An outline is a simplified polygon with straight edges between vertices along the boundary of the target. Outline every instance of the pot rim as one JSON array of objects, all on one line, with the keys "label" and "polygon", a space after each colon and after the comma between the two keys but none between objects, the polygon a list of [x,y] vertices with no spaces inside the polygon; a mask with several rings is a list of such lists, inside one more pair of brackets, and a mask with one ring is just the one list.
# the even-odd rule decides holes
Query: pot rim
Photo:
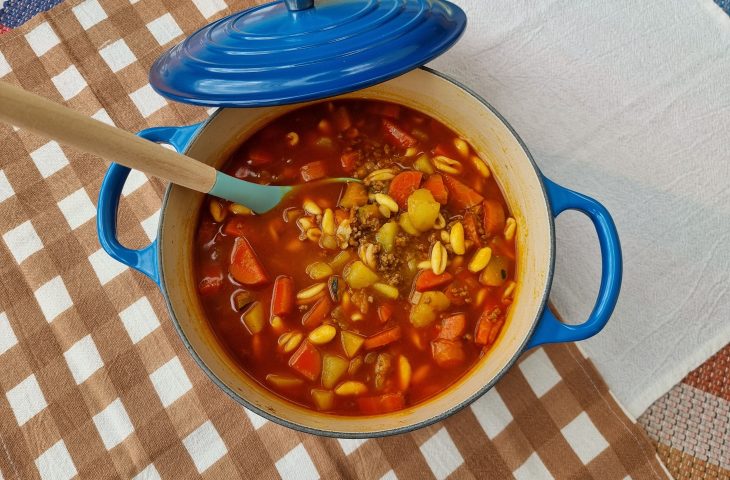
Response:
[{"label": "pot rim", "polygon": [[[239,404],[266,419],[275,423],[304,433],[333,438],[359,439],[376,438],[412,432],[443,420],[472,404],[494,386],[514,365],[523,352],[546,308],[554,274],[556,241],[555,236],[554,217],[550,211],[550,203],[545,186],[542,173],[525,143],[505,118],[488,102],[476,92],[459,81],[443,73],[422,65],[420,69],[446,80],[467,93],[483,105],[501,121],[517,141],[531,164],[538,178],[549,223],[549,261],[544,290],[539,301],[539,307],[527,334],[513,356],[486,384],[472,395],[456,405],[428,419],[406,426],[370,432],[341,432],[314,428],[292,422],[274,415],[254,405],[227,386],[203,361],[192,346],[185,333],[180,326],[166,288],[165,271],[161,255],[157,255],[158,268],[160,279],[159,284],[174,327],[186,349],[212,382]],[[162,200],[157,236],[158,250],[162,248],[163,227],[166,209],[172,186],[168,184]],[[191,137],[182,153],[186,153],[221,111],[228,107],[219,107],[202,124]]]}]

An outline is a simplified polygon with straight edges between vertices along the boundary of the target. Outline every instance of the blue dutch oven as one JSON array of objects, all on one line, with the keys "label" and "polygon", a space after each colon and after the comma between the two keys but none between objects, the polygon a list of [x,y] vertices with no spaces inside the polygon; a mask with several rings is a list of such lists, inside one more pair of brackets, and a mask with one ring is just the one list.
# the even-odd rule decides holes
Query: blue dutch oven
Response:
[{"label": "blue dutch oven", "polygon": [[[622,273],[621,249],[615,226],[607,210],[593,199],[560,186],[542,175],[523,142],[501,115],[477,94],[442,74],[420,66],[455,43],[465,26],[465,16],[459,8],[445,1],[408,0],[332,1],[312,6],[310,2],[293,0],[269,4],[236,14],[204,27],[160,58],[151,71],[152,85],[162,94],[179,101],[220,107],[207,121],[192,126],[151,128],[137,134],[151,141],[169,144],[176,150],[218,168],[243,141],[268,122],[289,111],[325,97],[377,99],[398,103],[428,114],[452,128],[479,152],[494,174],[517,222],[517,289],[502,336],[486,357],[449,389],[423,403],[394,413],[361,417],[347,417],[315,412],[279,398],[241,371],[215,339],[198,300],[193,272],[192,246],[203,195],[171,184],[164,196],[157,239],[147,247],[136,251],[122,246],[116,237],[116,218],[120,195],[130,169],[112,163],[102,185],[98,205],[98,233],[101,245],[110,256],[148,276],[159,286],[166,300],[172,321],[187,349],[213,382],[239,403],[273,421],[298,430],[321,435],[357,438],[406,432],[439,421],[470,404],[495,384],[525,350],[547,343],[578,341],[596,335],[606,324],[618,299]],[[586,321],[575,326],[561,323],[546,307],[553,276],[555,251],[554,217],[567,209],[585,213],[596,227],[602,256],[602,276],[596,305]],[[389,46],[382,55],[382,43]]]}]

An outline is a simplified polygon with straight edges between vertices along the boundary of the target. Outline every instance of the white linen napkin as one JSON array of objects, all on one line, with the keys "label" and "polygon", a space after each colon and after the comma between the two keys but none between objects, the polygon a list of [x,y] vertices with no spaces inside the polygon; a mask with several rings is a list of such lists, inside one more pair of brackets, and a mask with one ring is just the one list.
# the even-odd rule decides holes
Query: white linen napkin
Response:
[{"label": "white linen napkin", "polygon": [[[469,23],[461,42],[430,65],[472,87],[504,115],[526,143],[545,175],[559,183],[600,200],[611,212],[619,229],[624,253],[624,277],[622,293],[612,319],[600,334],[581,344],[620,401],[636,416],[689,372],[730,341],[730,69],[730,19],[710,0],[639,1],[455,0],[467,12]],[[600,276],[599,247],[590,221],[576,213],[566,213],[557,220],[558,261],[551,298],[571,324],[585,319],[595,299]]]}]

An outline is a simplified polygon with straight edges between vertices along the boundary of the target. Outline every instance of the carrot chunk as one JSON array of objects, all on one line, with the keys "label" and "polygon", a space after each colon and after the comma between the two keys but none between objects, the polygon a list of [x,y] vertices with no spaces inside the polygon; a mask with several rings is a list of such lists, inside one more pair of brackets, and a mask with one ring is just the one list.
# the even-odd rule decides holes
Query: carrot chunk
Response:
[{"label": "carrot chunk", "polygon": [[289,360],[289,366],[305,377],[312,381],[316,380],[321,373],[322,363],[321,355],[319,351],[312,343],[305,339]]},{"label": "carrot chunk", "polygon": [[407,200],[410,195],[419,188],[423,174],[417,171],[404,171],[395,176],[392,180],[389,187],[388,195],[394,199],[400,208],[404,210],[407,209]]},{"label": "carrot chunk", "polygon": [[422,292],[439,288],[451,282],[453,278],[452,274],[448,272],[443,273],[438,275],[433,273],[431,269],[421,271],[416,278],[415,286],[417,291]]},{"label": "carrot chunk", "polygon": [[398,147],[411,147],[417,145],[417,140],[406,132],[392,121],[383,117],[382,122],[385,140],[392,145]]},{"label": "carrot chunk", "polygon": [[313,328],[321,324],[330,312],[332,307],[330,299],[328,295],[323,295],[305,314],[302,318],[302,325],[308,328]]},{"label": "carrot chunk", "polygon": [[262,147],[254,147],[249,150],[248,155],[248,163],[253,166],[259,166],[264,165],[270,163],[275,159],[272,153]]},{"label": "carrot chunk", "polygon": [[432,194],[435,200],[440,204],[445,205],[448,201],[448,191],[445,186],[443,181],[443,177],[439,174],[431,174],[426,180],[423,185],[423,187],[429,190]]},{"label": "carrot chunk", "polygon": [[325,162],[321,161],[316,161],[303,165],[300,169],[300,174],[304,182],[308,182],[320,179],[326,177],[327,174]]},{"label": "carrot chunk", "polygon": [[361,412],[368,415],[373,415],[383,413],[387,413],[403,409],[405,405],[405,400],[401,392],[396,392],[377,396],[359,397],[356,401]]},{"label": "carrot chunk", "polygon": [[443,368],[449,368],[457,366],[463,363],[465,359],[465,353],[462,344],[458,341],[442,339],[438,339],[431,342],[432,348],[432,354],[434,359],[439,366]]},{"label": "carrot chunk", "polygon": [[449,194],[449,203],[456,209],[461,210],[472,207],[481,203],[484,199],[482,196],[472,189],[449,175],[443,175],[443,179]]},{"label": "carrot chunk", "polygon": [[247,240],[242,237],[235,238],[233,249],[231,255],[231,262],[229,271],[235,280],[245,285],[255,286],[264,284],[269,281],[268,275],[259,261],[254,251]]},{"label": "carrot chunk", "polygon": [[378,312],[378,317],[381,323],[386,323],[392,317],[394,308],[392,304],[383,304],[378,307],[377,314]]},{"label": "carrot chunk", "polygon": [[286,315],[291,313],[294,308],[294,303],[293,282],[292,278],[284,275],[280,275],[275,280],[272,297],[271,312],[274,315]]},{"label": "carrot chunk", "polygon": [[492,200],[485,200],[483,203],[483,220],[485,232],[489,234],[494,235],[501,233],[504,229],[505,223],[505,215],[503,207],[498,201]]},{"label": "carrot chunk", "polygon": [[500,317],[500,312],[499,308],[491,308],[483,312],[477,324],[474,339],[475,344],[487,346],[491,345],[496,339],[504,323],[504,319]]},{"label": "carrot chunk", "polygon": [[231,236],[244,237],[249,234],[250,230],[246,223],[245,219],[239,216],[235,216],[224,225],[223,230],[223,234]]},{"label": "carrot chunk", "polygon": [[474,213],[470,211],[466,211],[464,215],[463,222],[462,221],[467,238],[474,242],[477,247],[479,248],[483,245],[477,229],[477,221]]},{"label": "carrot chunk", "polygon": [[449,340],[456,340],[464,334],[466,327],[466,316],[462,313],[457,313],[448,317],[447,317],[442,320],[442,327],[439,333],[438,338]]},{"label": "carrot chunk", "polygon": [[360,155],[358,151],[350,151],[348,152],[344,152],[340,157],[341,166],[345,172],[350,173],[355,171],[356,165],[360,158]]},{"label": "carrot chunk", "polygon": [[389,344],[401,338],[401,326],[396,326],[369,337],[365,339],[364,346],[364,350],[372,350]]}]

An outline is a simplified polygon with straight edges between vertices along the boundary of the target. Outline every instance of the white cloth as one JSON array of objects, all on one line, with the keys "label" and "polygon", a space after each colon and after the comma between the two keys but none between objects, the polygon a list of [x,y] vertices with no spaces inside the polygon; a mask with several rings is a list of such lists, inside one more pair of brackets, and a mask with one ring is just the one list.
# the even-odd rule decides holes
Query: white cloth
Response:
[{"label": "white cloth", "polygon": [[[566,0],[456,0],[467,12],[469,23],[461,41],[430,65],[472,87],[504,115],[525,142],[545,175],[558,183],[598,199],[612,212],[621,237],[624,256],[624,277],[621,297],[611,321],[600,334],[581,344],[620,401],[636,417],[689,372],[730,341],[730,79],[730,19],[710,0],[639,1],[627,0],[577,2]],[[558,262],[551,298],[571,324],[584,320],[595,299],[600,276],[599,249],[590,222],[576,213],[565,213],[557,222]]]}]

